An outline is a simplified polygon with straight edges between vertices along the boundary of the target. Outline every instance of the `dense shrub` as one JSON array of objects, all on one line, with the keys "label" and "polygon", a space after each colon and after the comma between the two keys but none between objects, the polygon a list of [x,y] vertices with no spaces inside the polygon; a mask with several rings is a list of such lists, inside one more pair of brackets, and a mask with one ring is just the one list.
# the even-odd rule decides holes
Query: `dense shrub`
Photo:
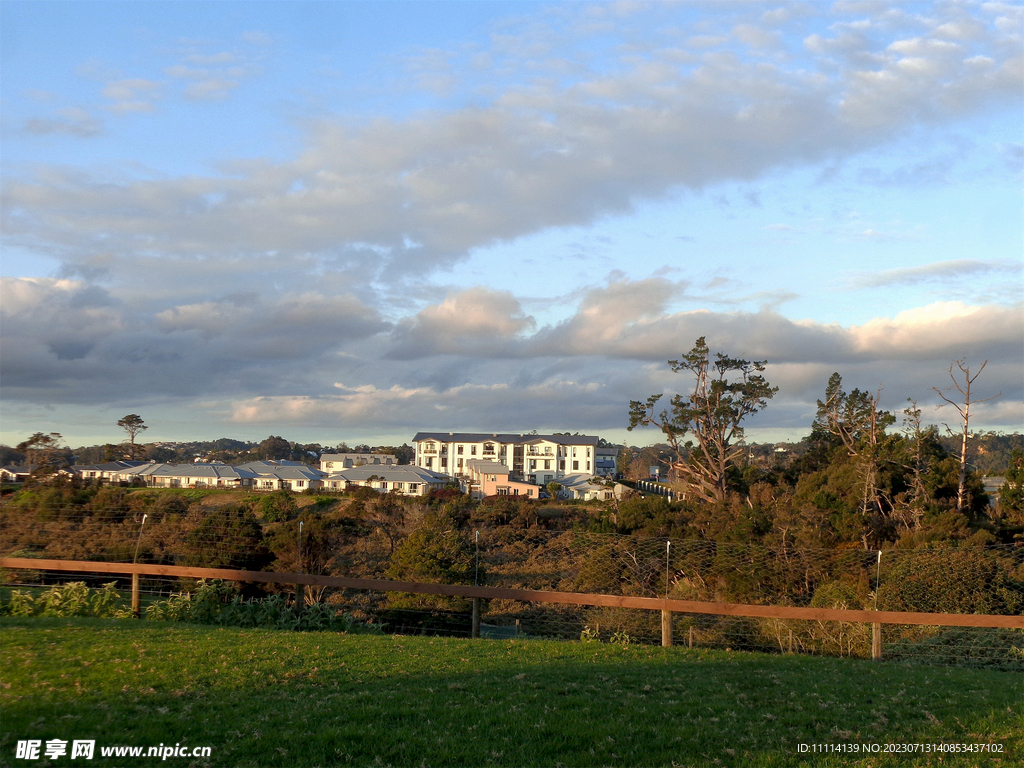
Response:
[{"label": "dense shrub", "polygon": [[1024,670],[1024,631],[1011,629],[946,627],[921,639],[904,640],[884,647],[884,656],[888,659],[961,666],[987,667],[1019,671]]},{"label": "dense shrub", "polygon": [[169,621],[182,621],[205,624],[300,631],[338,631],[358,633],[380,633],[376,625],[355,620],[351,615],[324,603],[305,605],[301,602],[291,601],[282,593],[263,598],[245,600],[225,581],[199,581],[194,591],[176,594],[165,600],[156,602],[147,608],[146,619]]},{"label": "dense shrub", "polygon": [[100,589],[89,589],[84,582],[74,582],[51,587],[35,597],[29,593],[16,590],[11,593],[10,600],[2,606],[2,612],[13,615],[59,617],[87,616],[105,618],[126,618],[131,616],[131,612],[124,599],[118,592],[114,582],[106,584]]}]

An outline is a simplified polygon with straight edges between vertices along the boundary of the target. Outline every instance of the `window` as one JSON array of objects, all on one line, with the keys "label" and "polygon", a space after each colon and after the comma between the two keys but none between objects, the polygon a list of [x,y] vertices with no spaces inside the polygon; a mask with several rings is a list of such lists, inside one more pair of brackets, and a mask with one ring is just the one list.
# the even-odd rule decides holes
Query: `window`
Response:
[{"label": "window", "polygon": [[471,455],[476,455],[477,453],[477,447],[478,446],[475,445],[471,446]]},{"label": "window", "polygon": [[296,481],[296,487],[302,487],[305,485],[305,481]]},{"label": "window", "polygon": [[579,462],[574,460],[572,463],[574,471],[578,471],[579,467]]},{"label": "window", "polygon": [[440,465],[442,469],[446,469],[447,467],[447,458],[443,456],[440,460],[441,464]]},{"label": "window", "polygon": [[464,446],[460,445],[457,447],[457,451],[458,455],[462,455],[463,453],[463,447]]},{"label": "window", "polygon": [[545,460],[544,463],[544,469],[547,470],[551,468],[551,461],[549,460]]},{"label": "window", "polygon": [[401,490],[403,486],[403,482],[394,482],[393,485],[393,489],[397,490]]},{"label": "window", "polygon": [[386,490],[387,488],[387,482],[385,481],[381,481],[379,486],[381,489]]},{"label": "window", "polygon": [[408,486],[408,492],[412,494],[414,494],[418,492],[418,484],[416,483],[409,483]]},{"label": "window", "polygon": [[536,469],[537,461],[535,460],[531,460],[530,463],[530,469]]},{"label": "window", "polygon": [[432,457],[427,457],[425,460],[425,465],[427,469],[432,468],[432,464],[433,460]]},{"label": "window", "polygon": [[463,460],[464,459],[460,458],[457,461],[457,465],[460,470],[463,468]]}]

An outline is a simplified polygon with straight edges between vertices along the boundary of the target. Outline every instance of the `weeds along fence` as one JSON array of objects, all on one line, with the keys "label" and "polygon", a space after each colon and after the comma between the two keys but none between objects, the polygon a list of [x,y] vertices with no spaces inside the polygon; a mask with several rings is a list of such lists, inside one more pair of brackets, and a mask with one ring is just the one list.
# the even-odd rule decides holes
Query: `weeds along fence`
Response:
[{"label": "weeds along fence", "polygon": [[[801,629],[793,630],[793,623],[829,625],[826,636],[837,643],[841,655],[854,655],[859,633],[846,629],[864,624],[871,627],[873,658],[882,658],[881,626],[887,625],[913,627],[918,635],[890,645],[896,657],[952,663],[975,662],[1009,669],[1024,668],[1024,643],[1015,644],[1011,636],[1002,646],[964,633],[970,629],[1022,631],[1024,620],[1018,616],[877,611],[701,602],[674,599],[514,589],[468,585],[437,584],[292,573],[261,572],[145,564],[45,560],[29,558],[0,558],[0,567],[15,570],[26,569],[62,573],[90,573],[92,577],[129,574],[132,578],[131,611],[141,616],[141,580],[142,576],[185,579],[206,579],[292,586],[297,595],[300,588],[372,591],[390,594],[411,594],[452,599],[468,599],[472,605],[470,633],[474,638],[481,635],[481,600],[492,600],[596,610],[629,611],[658,616],[662,646],[673,645],[678,613],[723,619],[759,620],[774,631],[781,651],[805,650]],[[956,629],[960,644],[967,642],[976,653],[968,657],[935,634],[935,628]],[[612,642],[631,642],[628,632],[622,629],[623,615],[610,614],[613,627]],[[580,640],[600,640],[600,624],[596,622],[582,630]],[[685,643],[693,647],[695,624],[683,617],[682,621],[688,629]],[[912,653],[915,643],[932,653]],[[800,637],[800,647],[794,646],[794,636]],[[708,644],[701,633],[699,643]]]},{"label": "weeds along fence", "polygon": [[99,586],[113,581],[127,602],[135,573],[142,614],[149,602],[195,588],[196,578],[228,578],[243,597],[276,592],[333,608],[401,633],[546,637],[686,645],[735,649],[983,664],[1024,671],[1024,546],[966,547],[872,551],[858,548],[823,549],[651,538],[505,525],[436,532],[409,545],[418,521],[380,519],[361,528],[339,523],[328,530],[308,517],[267,523],[232,511],[151,508],[144,521],[139,511],[62,509],[20,514],[0,510],[0,547],[7,599],[12,589],[35,589],[72,580]]}]

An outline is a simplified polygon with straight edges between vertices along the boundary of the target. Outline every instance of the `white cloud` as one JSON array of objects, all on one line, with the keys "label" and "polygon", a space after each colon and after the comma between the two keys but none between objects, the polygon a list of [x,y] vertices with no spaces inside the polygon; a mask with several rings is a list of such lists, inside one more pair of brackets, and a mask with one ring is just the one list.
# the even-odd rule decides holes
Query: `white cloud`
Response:
[{"label": "white cloud", "polygon": [[[670,65],[648,57],[623,58],[611,71],[572,78],[564,86],[540,78],[528,87],[510,86],[490,103],[361,125],[325,119],[310,127],[303,152],[285,161],[241,161],[224,167],[226,176],[171,178],[139,182],[37,176],[9,186],[4,204],[33,211],[19,227],[26,235],[84,243],[100,236],[117,247],[136,247],[143,231],[148,252],[166,254],[289,251],[320,252],[361,243],[389,250],[391,262],[426,272],[464,257],[468,249],[564,225],[583,225],[630,210],[639,201],[664,198],[683,188],[700,189],[727,180],[751,180],[781,167],[852,155],[927,121],[946,121],[1006,103],[1019,95],[1018,50],[988,25],[982,37],[952,41],[917,23],[914,35],[884,25],[854,34],[845,28],[808,40],[811,60],[802,52],[790,62],[740,58],[730,50],[702,53],[693,68]],[[190,53],[191,59],[224,65],[196,67],[186,61],[167,68],[168,75],[186,82],[186,99],[224,99],[255,71],[251,63],[232,64],[234,53]],[[31,130],[88,133],[99,129],[82,116],[80,120],[34,124]],[[870,57],[838,66],[830,57],[837,44]],[[120,80],[109,87],[124,95],[137,92],[141,80]],[[447,53],[433,51],[428,71],[447,71]],[[964,59],[992,58],[992,66],[964,67]],[[412,260],[402,244],[410,239],[423,245]],[[756,29],[736,27],[746,39]]]},{"label": "white cloud", "polygon": [[1020,280],[1024,271],[1024,264],[998,261],[986,261],[971,259],[939,262],[912,267],[902,267],[874,273],[865,273],[854,275],[850,281],[852,287],[861,288],[875,288],[885,286],[910,285],[934,281],[956,282],[972,276],[984,275],[1003,276],[1007,278]]},{"label": "white cloud", "polygon": [[103,90],[103,95],[113,102],[106,108],[116,113],[141,112],[152,112],[156,109],[153,99],[158,97],[161,88],[160,84],[154,81],[142,78],[130,78],[109,82]]},{"label": "white cloud", "polygon": [[40,135],[51,134],[64,134],[82,138],[94,137],[103,131],[103,123],[94,117],[85,109],[78,107],[67,107],[55,111],[53,118],[32,118],[26,121],[23,127],[25,133]]}]

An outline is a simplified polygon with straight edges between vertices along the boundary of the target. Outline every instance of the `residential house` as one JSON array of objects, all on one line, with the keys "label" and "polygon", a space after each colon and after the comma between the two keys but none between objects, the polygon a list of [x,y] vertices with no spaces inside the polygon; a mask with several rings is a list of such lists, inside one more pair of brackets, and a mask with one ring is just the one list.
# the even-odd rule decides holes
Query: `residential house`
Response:
[{"label": "residential house", "polygon": [[253,490],[262,491],[291,490],[301,492],[323,488],[325,473],[317,468],[300,462],[265,460],[250,462],[233,468],[239,471],[255,472],[251,485]]},{"label": "residential house", "polygon": [[468,462],[474,460],[487,460],[501,463],[509,468],[511,479],[542,485],[570,473],[595,473],[598,437],[579,435],[551,435],[492,433],[462,433],[420,432],[413,439],[416,451],[414,462],[417,466],[446,474],[459,479],[469,478]]},{"label": "residential house", "polygon": [[592,482],[593,475],[582,474],[566,475],[556,481],[563,487],[559,492],[560,497],[582,500],[610,500],[617,495],[621,486],[617,486],[614,490],[602,484]]},{"label": "residential house", "polygon": [[5,483],[22,483],[26,482],[34,469],[36,465],[27,465],[25,466],[9,466],[0,468],[0,482]]},{"label": "residential house", "polygon": [[622,446],[608,446],[606,447],[597,447],[595,467],[593,474],[604,477],[614,477],[617,472],[617,462],[619,453],[622,449]]},{"label": "residential house", "polygon": [[142,465],[111,473],[111,480],[115,482],[139,482],[151,487],[164,487],[181,488],[204,487],[233,488],[250,487],[257,474],[251,470],[237,469],[226,464],[204,463],[182,464],[168,464],[149,462]]},{"label": "residential house", "polygon": [[466,465],[466,475],[460,479],[460,488],[466,493],[477,499],[495,495],[520,496],[538,500],[541,488],[534,484],[510,478],[510,469],[505,465],[494,461],[478,459],[470,459]]},{"label": "residential house", "polygon": [[382,493],[394,492],[407,496],[424,496],[432,489],[443,488],[450,482],[450,478],[440,473],[412,465],[385,465],[366,465],[342,470],[331,474],[325,478],[323,487],[329,490],[344,490],[358,486],[368,487]]},{"label": "residential house", "polygon": [[346,453],[342,454],[324,454],[320,456],[320,470],[329,473],[360,466],[390,466],[399,464],[396,456],[388,454],[370,453]]},{"label": "residential house", "polygon": [[97,482],[109,482],[114,475],[128,469],[145,465],[148,462],[138,461],[114,461],[104,463],[75,465],[65,468],[64,472],[82,479]]}]

